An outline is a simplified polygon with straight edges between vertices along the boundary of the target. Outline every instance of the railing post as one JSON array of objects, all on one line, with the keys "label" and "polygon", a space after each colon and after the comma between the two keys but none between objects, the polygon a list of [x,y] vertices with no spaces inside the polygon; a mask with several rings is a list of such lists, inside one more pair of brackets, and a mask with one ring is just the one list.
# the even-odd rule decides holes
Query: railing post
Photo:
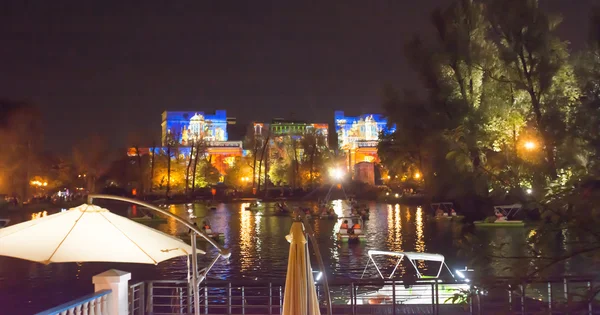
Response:
[{"label": "railing post", "polygon": [[435,292],[436,298],[435,309],[435,313],[436,315],[439,314],[439,284],[436,279],[435,286]]},{"label": "railing post", "polygon": [[269,310],[268,314],[271,315],[272,315],[272,282],[269,282],[269,292],[268,297],[269,295],[269,300],[268,304]]},{"label": "railing post", "polygon": [[146,311],[148,311],[148,313],[154,313],[153,304],[153,282],[150,282],[148,285],[148,293],[147,291],[148,297],[146,303],[147,303],[146,307]]},{"label": "railing post", "polygon": [[181,312],[183,312],[185,308],[184,301],[184,293],[183,288],[177,288],[177,292],[179,303],[178,311]]},{"label": "railing post", "polygon": [[205,309],[205,314],[208,314],[208,309],[209,307],[208,302],[209,304],[208,299],[208,287],[209,286],[205,285],[204,291],[204,295],[205,301],[204,299]]},{"label": "railing post", "polygon": [[548,291],[548,305],[549,313],[552,314],[552,283],[550,282],[547,283]]},{"label": "railing post", "polygon": [[472,289],[469,295],[469,314],[472,315],[473,315],[473,298]]},{"label": "railing post", "polygon": [[94,276],[93,275],[92,281],[95,286],[95,292],[106,290],[112,290],[111,296],[108,302],[109,312],[112,315],[128,315],[128,294],[129,289],[128,282],[131,278],[131,273],[112,269]]},{"label": "railing post", "polygon": [[350,294],[351,304],[352,314],[355,315],[356,313],[356,307],[355,290],[355,285],[353,281],[351,284],[351,296]]},{"label": "railing post", "polygon": [[434,295],[435,287],[434,289],[435,284],[433,282],[431,285],[431,296],[432,314],[435,314],[435,293]]},{"label": "railing post", "polygon": [[[193,279],[192,281],[188,281],[187,292],[187,312],[188,314],[192,314],[193,306]],[[189,271],[188,273],[188,278],[189,276]]]},{"label": "railing post", "polygon": [[525,285],[523,284],[521,284],[521,314],[525,314]]},{"label": "railing post", "polygon": [[139,301],[139,307],[140,309],[139,314],[142,315],[146,314],[145,309],[145,282],[142,282],[140,286],[139,296],[140,294]]},{"label": "railing post", "polygon": [[241,286],[241,290],[242,306],[242,315],[245,315],[245,293],[244,286]]},{"label": "railing post", "polygon": [[509,305],[509,312],[512,312],[512,287],[513,286],[509,285],[508,293]]},{"label": "railing post", "polygon": [[593,309],[592,302],[594,299],[594,298],[591,293],[592,293],[591,283],[589,280],[587,283],[588,290],[590,297],[589,301],[588,302],[588,314],[591,315],[593,314]]},{"label": "railing post", "polygon": [[564,279],[563,277],[564,293],[565,300],[567,303],[567,308],[570,308],[570,300],[568,294],[568,281],[566,277]]},{"label": "railing post", "polygon": [[282,314],[283,295],[283,293],[282,286],[279,286],[279,314]]},{"label": "railing post", "polygon": [[393,309],[392,314],[395,315],[396,315],[396,291],[395,280],[393,280],[392,283],[392,299],[393,299],[392,303]]},{"label": "railing post", "polygon": [[226,314],[232,314],[232,289],[231,282],[228,283],[228,288],[227,290],[228,294],[227,305],[228,313]]}]

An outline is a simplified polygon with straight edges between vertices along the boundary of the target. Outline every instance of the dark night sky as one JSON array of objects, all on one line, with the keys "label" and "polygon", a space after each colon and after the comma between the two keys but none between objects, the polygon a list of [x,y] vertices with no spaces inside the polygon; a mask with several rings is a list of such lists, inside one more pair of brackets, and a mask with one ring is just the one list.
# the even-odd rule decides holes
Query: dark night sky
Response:
[{"label": "dark night sky", "polygon": [[[225,109],[240,122],[285,117],[330,122],[335,108],[357,113],[381,111],[381,88],[386,82],[401,87],[417,87],[416,77],[403,57],[403,45],[414,33],[431,34],[429,15],[435,7],[448,4],[449,0],[328,1],[88,1],[48,1],[0,0],[0,98],[29,101],[39,106],[44,114],[45,136],[49,148],[66,149],[75,141],[95,130],[112,138],[114,147],[124,145],[127,133],[137,132],[158,137],[160,126],[160,113],[164,110],[204,110]],[[583,46],[587,30],[587,15],[594,0],[540,0],[541,4],[565,17],[559,34],[576,48]]]}]

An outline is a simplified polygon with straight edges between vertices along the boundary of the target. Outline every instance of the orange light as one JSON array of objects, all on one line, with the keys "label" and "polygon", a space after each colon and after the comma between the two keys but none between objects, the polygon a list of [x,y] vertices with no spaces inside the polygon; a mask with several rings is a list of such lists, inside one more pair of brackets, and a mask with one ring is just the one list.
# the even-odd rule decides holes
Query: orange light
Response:
[{"label": "orange light", "polygon": [[536,148],[536,143],[532,141],[526,141],[524,145],[525,149],[530,150],[532,150]]}]

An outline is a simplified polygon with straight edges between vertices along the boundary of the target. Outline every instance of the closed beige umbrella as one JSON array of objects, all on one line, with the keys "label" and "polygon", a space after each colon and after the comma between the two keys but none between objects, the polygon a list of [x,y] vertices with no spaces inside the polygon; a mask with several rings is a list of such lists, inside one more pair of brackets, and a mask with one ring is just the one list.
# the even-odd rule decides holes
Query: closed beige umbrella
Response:
[{"label": "closed beige umbrella", "polygon": [[283,315],[320,315],[319,305],[309,257],[307,250],[307,241],[304,234],[303,226],[301,222],[293,222],[290,233],[286,238],[291,244],[289,254],[284,298],[283,305]]}]

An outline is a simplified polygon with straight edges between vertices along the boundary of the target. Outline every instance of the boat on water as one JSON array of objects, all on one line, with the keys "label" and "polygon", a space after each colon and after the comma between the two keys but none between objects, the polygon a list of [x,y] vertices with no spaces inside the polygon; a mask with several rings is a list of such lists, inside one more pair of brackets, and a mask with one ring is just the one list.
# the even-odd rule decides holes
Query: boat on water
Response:
[{"label": "boat on water", "polygon": [[491,220],[479,221],[475,221],[474,224],[477,227],[524,227],[525,225],[524,221],[520,220],[511,220],[522,208],[522,204],[513,204],[509,205],[502,205],[494,207],[495,219]]},{"label": "boat on water", "polygon": [[453,202],[439,202],[437,203],[430,203],[430,207],[433,213],[433,218],[437,221],[454,221],[458,222],[464,219],[464,215],[458,215],[454,208]]},{"label": "boat on water", "polygon": [[342,217],[338,218],[339,222],[338,223],[338,228],[336,232],[337,239],[343,242],[359,242],[366,241],[366,236],[363,230],[364,226],[363,219],[359,216],[354,216],[350,217]]},{"label": "boat on water", "polygon": [[276,204],[275,212],[274,215],[283,215],[287,216],[291,214],[291,212],[288,208],[287,204],[284,202],[280,202]]},{"label": "boat on water", "polygon": [[323,220],[333,219],[337,219],[337,214],[333,211],[335,210],[331,209],[322,208],[322,212],[319,214],[319,218]]},{"label": "boat on water", "polygon": [[257,202],[252,202],[250,205],[245,207],[245,210],[248,211],[257,211],[262,210],[264,209],[264,205],[259,201],[255,201]]},{"label": "boat on water", "polygon": [[[217,232],[212,229],[212,226],[207,218],[198,218],[194,223],[195,226],[198,226],[198,222],[202,223],[201,224],[200,228],[207,236],[215,240],[218,240],[224,237],[224,233]],[[189,230],[188,233],[178,235],[178,237],[184,240],[190,240],[191,238],[191,234]],[[199,221],[202,220],[202,222]]]},{"label": "boat on water", "polygon": [[141,217],[137,217],[129,218],[132,220],[139,223],[147,224],[154,223],[158,224],[163,223],[167,223],[167,219],[165,218],[160,217],[156,216],[150,216],[146,215]]},{"label": "boat on water", "polygon": [[10,224],[10,219],[6,219],[0,218],[0,228],[4,228],[4,227],[8,226],[9,222]]},{"label": "boat on water", "polygon": [[[433,301],[439,304],[452,304],[451,299],[455,294],[471,288],[470,281],[466,276],[466,272],[472,272],[472,270],[456,270],[457,278],[446,263],[444,256],[440,254],[412,252],[401,252],[374,250],[368,250],[369,259],[361,277],[362,279],[372,263],[381,279],[386,281],[381,288],[368,292],[357,294],[354,302],[359,305],[374,304],[394,304],[393,299],[396,299],[395,304],[412,304],[431,305]],[[383,256],[386,261],[396,260],[393,270],[387,277],[383,274],[374,257]],[[399,267],[403,262],[406,267],[403,279],[395,282],[394,277]],[[427,264],[439,265],[427,269],[430,274],[426,276],[424,267],[419,267]],[[433,283],[438,283],[437,293],[433,291]],[[448,273],[441,274],[445,269]],[[395,283],[386,283],[393,280]]]}]

